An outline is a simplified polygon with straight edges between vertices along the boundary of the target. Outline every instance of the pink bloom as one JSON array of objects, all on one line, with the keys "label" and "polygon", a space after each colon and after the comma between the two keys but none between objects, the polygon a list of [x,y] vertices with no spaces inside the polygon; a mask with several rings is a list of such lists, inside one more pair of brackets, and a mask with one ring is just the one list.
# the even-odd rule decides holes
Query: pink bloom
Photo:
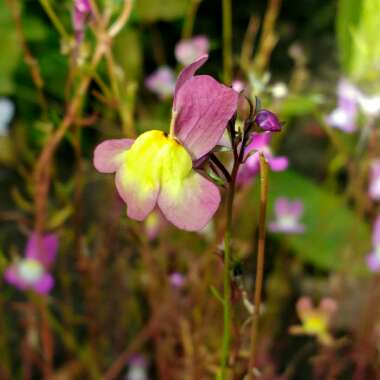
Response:
[{"label": "pink bloom", "polygon": [[380,200],[380,159],[379,159],[372,161],[371,168],[371,172],[369,188],[369,197],[375,200]]},{"label": "pink bloom", "polygon": [[372,239],[372,243],[373,249],[367,256],[367,262],[368,266],[371,271],[376,272],[380,270],[380,215],[375,221],[373,228]]},{"label": "pink bloom", "polygon": [[338,99],[338,107],[334,110],[327,116],[326,121],[331,127],[336,128],[348,133],[354,132],[357,128],[356,121],[358,110],[357,106],[359,95],[360,94],[357,88],[345,79],[341,79],[339,82],[337,91]]},{"label": "pink bloom", "polygon": [[287,169],[288,165],[288,159],[283,156],[274,157],[269,146],[271,138],[271,132],[266,132],[262,133],[252,133],[251,142],[245,149],[245,156],[247,157],[244,164],[240,167],[237,179],[238,183],[243,185],[248,183],[258,174],[260,169],[259,162],[259,152],[263,152],[265,157],[267,160],[270,168],[274,171],[282,171]]},{"label": "pink bloom", "polygon": [[184,68],[180,74],[176,83],[169,135],[161,131],[147,131],[134,140],[129,139],[107,140],[96,147],[94,154],[94,166],[100,173],[116,173],[116,188],[127,205],[127,213],[130,218],[141,221],[145,219],[156,206],[168,221],[180,228],[191,231],[200,230],[208,223],[218,208],[220,201],[220,194],[217,186],[197,172],[193,166],[193,162],[209,153],[217,144],[237,107],[238,95],[234,90],[219,83],[211,77],[206,75],[194,76],[196,70],[206,62],[208,55],[201,57],[192,64]]},{"label": "pink bloom", "polygon": [[299,220],[303,213],[303,205],[301,201],[297,200],[293,201],[293,202],[285,198],[278,198],[275,203],[275,221],[269,223],[268,229],[272,232],[290,233],[300,233],[304,232],[305,226],[300,224]]},{"label": "pink bloom", "polygon": [[54,285],[54,279],[48,271],[54,262],[55,260],[58,247],[58,237],[54,234],[48,234],[40,237],[34,232],[29,239],[25,251],[25,258],[17,261],[9,266],[5,272],[5,280],[10,284],[21,290],[33,290],[40,294],[48,294]]},{"label": "pink bloom", "polygon": [[79,44],[83,38],[84,31],[89,17],[91,13],[91,5],[89,0],[74,0],[74,9],[72,18],[73,26],[76,38],[77,43]]},{"label": "pink bloom", "polygon": [[151,91],[157,94],[161,98],[163,99],[171,97],[174,93],[175,87],[175,78],[173,70],[166,66],[164,66],[159,68],[153,73],[146,78],[145,83],[146,87]]},{"label": "pink bloom", "polygon": [[174,272],[169,276],[170,284],[175,288],[182,288],[184,285],[186,281],[184,276],[180,273],[178,272]]},{"label": "pink bloom", "polygon": [[207,36],[199,35],[189,39],[182,40],[176,44],[175,50],[175,54],[177,61],[184,65],[188,65],[195,61],[199,57],[208,53],[209,51],[209,42]]},{"label": "pink bloom", "polygon": [[242,81],[237,79],[232,82],[232,87],[235,91],[239,93],[243,92],[246,87],[246,84]]}]

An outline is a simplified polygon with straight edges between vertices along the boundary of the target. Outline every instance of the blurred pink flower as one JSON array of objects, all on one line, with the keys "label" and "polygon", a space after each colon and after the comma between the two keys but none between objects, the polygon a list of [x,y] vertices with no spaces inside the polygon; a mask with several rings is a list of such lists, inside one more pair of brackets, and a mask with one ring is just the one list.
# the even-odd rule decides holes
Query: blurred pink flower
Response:
[{"label": "blurred pink flower", "polygon": [[28,240],[25,252],[25,258],[17,261],[10,265],[5,272],[5,280],[10,284],[21,290],[33,290],[40,294],[48,294],[54,285],[54,278],[48,271],[54,262],[56,257],[58,246],[58,237],[54,234],[48,234],[40,237],[35,233],[33,233]]},{"label": "blurred pink flower", "polygon": [[232,82],[232,87],[235,91],[239,93],[243,92],[246,87],[246,84],[242,81],[237,79]]},{"label": "blurred pink flower", "polygon": [[171,285],[175,288],[182,288],[184,285],[186,281],[184,276],[180,273],[178,272],[174,272],[170,274],[169,279]]},{"label": "blurred pink flower", "polygon": [[85,28],[92,11],[91,6],[89,0],[74,0],[74,7],[72,19],[73,25],[74,30],[77,43],[78,45],[82,41],[84,33]]},{"label": "blurred pink flower", "polygon": [[282,171],[287,169],[288,165],[288,159],[284,156],[279,156],[277,157],[273,156],[272,152],[269,146],[271,138],[271,132],[265,132],[263,133],[252,133],[251,142],[245,149],[245,162],[241,166],[238,173],[237,182],[242,185],[249,183],[260,171],[259,152],[263,152],[271,170],[276,171]]},{"label": "blurred pink flower", "polygon": [[378,216],[375,221],[374,223],[372,235],[372,245],[373,249],[372,250],[367,256],[367,262],[368,266],[371,271],[376,272],[380,270],[380,216]]},{"label": "blurred pink flower", "polygon": [[183,69],[176,82],[169,136],[161,131],[152,130],[144,133],[135,140],[128,139],[108,140],[97,146],[94,153],[94,166],[100,173],[116,173],[116,188],[127,205],[127,213],[130,218],[141,221],[146,219],[154,208],[158,207],[167,220],[181,229],[192,231],[199,231],[208,223],[218,208],[220,201],[220,195],[218,187],[194,169],[193,163],[213,150],[222,136],[228,122],[237,109],[238,95],[234,90],[221,84],[208,75],[195,76],[195,71],[206,62],[209,56],[205,55]]},{"label": "blurred pink flower", "polygon": [[142,355],[136,354],[129,360],[127,373],[125,377],[125,380],[148,380],[148,371],[146,359]]},{"label": "blurred pink flower", "polygon": [[359,90],[355,86],[345,79],[341,79],[338,84],[337,92],[338,100],[338,107],[329,114],[326,118],[326,123],[330,125],[331,127],[339,129],[345,132],[350,133],[354,132],[357,128],[356,121],[358,110],[357,104],[359,95]]},{"label": "blurred pink flower", "polygon": [[370,198],[376,200],[380,200],[380,159],[377,159],[372,162],[370,170],[369,194]]},{"label": "blurred pink flower", "polygon": [[178,62],[184,65],[188,65],[195,61],[199,57],[209,52],[209,41],[207,37],[202,35],[200,35],[192,38],[179,41],[176,45],[175,50],[175,55]]},{"label": "blurred pink flower", "polygon": [[275,206],[275,220],[269,223],[268,227],[269,231],[273,232],[288,233],[300,233],[304,232],[305,226],[299,222],[299,220],[303,213],[303,203],[299,200],[291,201],[283,197],[276,199]]},{"label": "blurred pink flower", "polygon": [[337,304],[335,300],[327,297],[322,299],[318,307],[313,307],[311,299],[308,297],[301,297],[298,301],[296,306],[298,315],[301,321],[301,325],[291,326],[289,330],[291,334],[298,335],[308,335],[317,337],[320,343],[327,345],[332,343],[333,339],[329,331],[331,320],[337,309]]},{"label": "blurred pink flower", "polygon": [[162,99],[169,98],[174,94],[175,88],[175,76],[173,70],[166,66],[164,66],[159,68],[151,74],[146,78],[145,83],[146,87],[151,91],[155,93]]}]

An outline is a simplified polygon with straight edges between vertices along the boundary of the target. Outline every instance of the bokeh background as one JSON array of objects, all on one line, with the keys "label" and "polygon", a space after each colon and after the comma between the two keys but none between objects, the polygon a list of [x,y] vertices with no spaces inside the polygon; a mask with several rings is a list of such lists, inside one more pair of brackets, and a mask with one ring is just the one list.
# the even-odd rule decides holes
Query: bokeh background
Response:
[{"label": "bokeh background", "polygon": [[[257,367],[262,380],[366,380],[380,379],[379,355],[380,325],[380,226],[379,222],[380,170],[379,118],[380,114],[380,0],[164,0],[106,1],[7,0],[0,2],[0,357],[0,379],[124,379],[129,380],[214,379],[218,371],[222,334],[223,310],[219,299],[223,281],[222,244],[225,227],[224,203],[206,229],[197,234],[178,230],[156,212],[141,224],[127,218],[122,200],[117,195],[112,175],[99,174],[92,165],[94,147],[104,139],[132,137],[151,129],[169,130],[174,81],[181,68],[203,52],[209,52],[209,62],[200,70],[237,89],[254,103],[257,96],[262,107],[276,113],[284,126],[263,149],[268,157],[287,157],[288,167],[269,173],[268,226],[262,313],[260,322]],[[245,379],[250,349],[250,330],[256,266],[259,195],[258,172],[238,187],[234,208],[231,280],[233,316],[229,379]],[[9,280],[8,269],[15,268],[30,281],[42,274],[35,267],[23,266],[32,235],[37,233],[52,234],[58,245],[55,261],[47,266],[55,285],[45,293]],[[193,37],[202,36],[203,48],[190,43]],[[230,155],[222,152],[221,159],[228,167]],[[240,105],[240,118],[244,118],[246,106]]]}]

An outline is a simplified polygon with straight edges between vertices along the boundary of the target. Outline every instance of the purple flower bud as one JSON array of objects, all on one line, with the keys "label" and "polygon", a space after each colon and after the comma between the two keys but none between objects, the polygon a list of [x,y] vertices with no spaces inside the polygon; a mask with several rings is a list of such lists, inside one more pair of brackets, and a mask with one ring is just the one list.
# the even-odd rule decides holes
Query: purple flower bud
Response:
[{"label": "purple flower bud", "polygon": [[255,118],[256,123],[259,127],[265,131],[277,132],[282,130],[282,126],[280,122],[275,114],[267,110],[262,110],[257,113],[257,114]]}]

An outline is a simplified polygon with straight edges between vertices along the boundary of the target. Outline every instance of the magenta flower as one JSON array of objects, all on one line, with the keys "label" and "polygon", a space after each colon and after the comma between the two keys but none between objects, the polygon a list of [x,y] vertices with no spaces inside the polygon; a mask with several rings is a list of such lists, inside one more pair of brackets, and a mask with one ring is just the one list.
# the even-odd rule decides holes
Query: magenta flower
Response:
[{"label": "magenta flower", "polygon": [[192,38],[179,41],[176,45],[175,50],[175,56],[178,62],[184,65],[188,65],[195,61],[198,58],[208,53],[209,51],[209,41],[207,37],[202,35],[200,35]]},{"label": "magenta flower", "polygon": [[159,68],[154,72],[146,78],[145,83],[146,87],[151,91],[155,93],[162,99],[169,98],[174,94],[175,86],[175,78],[173,70],[166,66],[164,66]]},{"label": "magenta flower", "polygon": [[245,149],[245,156],[247,157],[244,163],[240,168],[238,174],[237,180],[239,184],[243,185],[249,182],[258,174],[260,169],[259,162],[259,152],[263,152],[268,162],[270,168],[274,171],[282,171],[287,169],[288,165],[288,159],[283,156],[274,157],[269,146],[271,138],[271,132],[266,132],[262,133],[252,133],[251,142]]},{"label": "magenta flower", "polygon": [[33,233],[28,240],[25,252],[25,258],[19,260],[10,265],[5,272],[5,280],[10,284],[21,290],[32,290],[40,294],[48,294],[54,285],[54,279],[48,271],[54,262],[55,260],[58,247],[58,237],[54,234],[50,234],[44,235],[39,238],[37,234]]},{"label": "magenta flower", "polygon": [[299,222],[299,220],[303,213],[303,204],[300,200],[291,201],[285,198],[281,197],[276,200],[275,205],[275,220],[268,225],[269,231],[274,232],[286,233],[290,234],[295,233],[300,233],[304,232],[305,226]]},{"label": "magenta flower", "polygon": [[89,0],[74,0],[74,7],[72,19],[73,25],[77,43],[78,45],[82,41],[84,33],[85,28],[90,15],[92,11],[91,6]]},{"label": "magenta flower", "polygon": [[345,132],[350,133],[354,132],[357,128],[356,124],[356,120],[358,112],[358,108],[357,106],[359,95],[360,94],[357,88],[345,79],[341,79],[338,84],[337,94],[338,98],[338,107],[329,114],[326,119],[326,123],[330,125],[331,127],[339,129]]},{"label": "magenta flower", "polygon": [[206,75],[194,76],[196,70],[206,62],[208,55],[202,57],[182,70],[176,83],[169,135],[161,131],[154,130],[143,133],[135,141],[130,139],[108,140],[97,146],[94,153],[94,166],[100,173],[116,173],[116,188],[127,205],[127,213],[130,218],[141,221],[145,219],[156,206],[168,221],[180,228],[191,231],[200,230],[208,223],[218,208],[220,201],[220,194],[217,186],[194,169],[193,162],[206,155],[215,147],[223,134],[229,120],[237,109],[238,95],[234,90],[219,83],[211,77]]},{"label": "magenta flower", "polygon": [[380,200],[380,159],[377,159],[372,162],[371,166],[371,170],[369,188],[369,194],[370,198],[376,200]]},{"label": "magenta flower", "polygon": [[373,249],[367,256],[367,264],[368,266],[371,271],[376,272],[380,270],[380,216],[376,218],[373,228],[372,239],[372,243]]},{"label": "magenta flower", "polygon": [[174,272],[170,274],[169,279],[171,285],[175,288],[182,288],[185,284],[186,281],[184,276],[180,273],[178,272]]}]

